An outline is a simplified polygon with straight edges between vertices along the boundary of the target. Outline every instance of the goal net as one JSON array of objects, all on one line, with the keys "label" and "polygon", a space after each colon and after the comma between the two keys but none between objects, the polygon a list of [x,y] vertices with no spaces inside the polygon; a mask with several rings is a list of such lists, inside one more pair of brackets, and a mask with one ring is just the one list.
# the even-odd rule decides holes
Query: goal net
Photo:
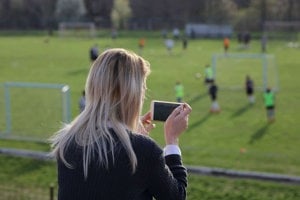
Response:
[{"label": "goal net", "polygon": [[298,39],[298,35],[300,30],[300,21],[266,21],[264,24],[264,29],[270,39],[281,39],[286,40],[292,42],[297,42],[299,38]]},{"label": "goal net", "polygon": [[279,85],[277,67],[274,56],[267,54],[251,54],[233,53],[231,54],[214,54],[212,57],[212,66],[215,80],[219,87],[223,89],[236,90],[244,90],[245,86],[245,80],[247,75],[251,77],[254,82],[254,86],[256,90],[263,90],[269,87],[275,90],[279,90]]},{"label": "goal net", "polygon": [[96,27],[94,23],[90,22],[61,22],[60,24],[59,22],[58,32],[60,37],[95,37],[96,35]]},{"label": "goal net", "polygon": [[68,85],[54,84],[26,83],[14,82],[8,82],[3,84],[0,95],[1,95],[0,105],[3,109],[4,112],[1,112],[0,123],[0,136],[6,138],[26,140],[37,141],[45,141],[55,132],[61,127],[62,123],[66,123],[70,121],[70,91]]}]

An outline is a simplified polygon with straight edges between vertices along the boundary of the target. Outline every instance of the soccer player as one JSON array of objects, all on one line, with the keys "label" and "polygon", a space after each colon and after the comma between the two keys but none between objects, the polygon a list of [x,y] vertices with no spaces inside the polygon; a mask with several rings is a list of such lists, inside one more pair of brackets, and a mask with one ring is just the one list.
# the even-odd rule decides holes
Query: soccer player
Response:
[{"label": "soccer player", "polygon": [[174,46],[174,40],[169,38],[170,39],[166,39],[165,41],[165,45],[170,56],[172,54],[172,50]]},{"label": "soccer player", "polygon": [[224,51],[226,55],[229,48],[230,42],[230,41],[228,37],[225,37],[223,41]]},{"label": "soccer player", "polygon": [[247,75],[246,78],[245,85],[246,93],[248,97],[249,103],[253,104],[254,103],[255,103],[254,89],[254,85],[253,80],[250,78],[251,77]]},{"label": "soccer player", "polygon": [[210,84],[213,80],[213,71],[210,65],[207,64],[205,68],[205,83],[206,85]]},{"label": "soccer player", "polygon": [[186,37],[183,37],[182,40],[182,46],[183,50],[186,50],[188,45],[188,41]]},{"label": "soccer player", "polygon": [[142,54],[142,52],[145,46],[145,41],[146,43],[145,38],[140,38],[138,43],[140,54]]},{"label": "soccer player", "polygon": [[181,102],[183,101],[184,93],[184,88],[180,81],[177,81],[174,89],[175,91],[176,98],[177,102]]},{"label": "soccer player", "polygon": [[175,40],[179,39],[180,33],[180,32],[178,28],[174,28],[173,31],[173,37]]},{"label": "soccer player", "polygon": [[141,38],[140,37],[139,42],[138,44],[140,49],[143,49],[145,45],[145,38]]},{"label": "soccer player", "polygon": [[266,52],[267,44],[267,36],[265,33],[262,35],[261,42],[261,47],[262,53],[265,53]]},{"label": "soccer player", "polygon": [[114,27],[111,32],[111,36],[114,41],[117,37],[118,33],[116,29]]},{"label": "soccer player", "polygon": [[249,48],[249,45],[251,40],[251,36],[250,32],[246,31],[248,32],[245,32],[244,36],[244,40],[245,48]]},{"label": "soccer player", "polygon": [[214,80],[213,79],[209,88],[209,94],[211,98],[212,104],[210,110],[210,112],[215,113],[219,113],[221,111],[220,108],[220,107],[217,101],[217,95],[218,89],[217,85],[216,85]]},{"label": "soccer player", "polygon": [[270,88],[267,88],[264,94],[264,101],[267,114],[267,118],[269,123],[270,123],[274,122],[275,118],[275,98],[274,94],[271,90]]},{"label": "soccer player", "polygon": [[96,60],[99,54],[99,51],[98,46],[96,43],[94,46],[90,48],[90,59],[92,63]]}]

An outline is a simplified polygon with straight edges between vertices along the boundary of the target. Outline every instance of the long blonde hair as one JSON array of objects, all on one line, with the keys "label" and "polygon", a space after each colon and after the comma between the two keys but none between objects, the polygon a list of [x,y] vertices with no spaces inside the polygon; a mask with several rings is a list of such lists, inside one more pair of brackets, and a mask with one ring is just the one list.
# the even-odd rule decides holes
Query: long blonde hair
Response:
[{"label": "long blonde hair", "polygon": [[131,145],[130,139],[127,131],[130,130],[134,132],[138,130],[139,118],[145,94],[146,82],[146,78],[150,72],[150,67],[148,62],[134,53],[127,50],[126,49],[111,49],[104,52],[99,56],[90,69],[85,88],[86,94],[86,106],[82,113],[75,118],[70,124],[66,125],[51,138],[53,150],[52,152],[56,157],[61,159],[67,167],[72,168],[72,167],[65,158],[64,154],[71,141],[75,140],[78,145],[82,146],[83,150],[83,166],[85,179],[88,174],[88,167],[94,155],[95,150],[98,154],[98,161],[108,169],[108,151],[111,152],[114,160],[114,139],[109,130],[111,127],[124,147],[130,160],[133,172],[135,171],[137,163],[136,156]]}]

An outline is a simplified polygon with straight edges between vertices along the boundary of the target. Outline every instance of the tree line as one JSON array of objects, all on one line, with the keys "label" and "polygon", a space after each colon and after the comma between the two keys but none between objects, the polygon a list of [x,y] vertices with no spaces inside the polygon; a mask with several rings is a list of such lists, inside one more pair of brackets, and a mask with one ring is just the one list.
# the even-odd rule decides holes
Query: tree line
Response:
[{"label": "tree line", "polygon": [[130,29],[155,29],[170,28],[174,27],[183,28],[186,23],[230,24],[236,29],[241,30],[245,29],[252,30],[262,30],[264,21],[300,21],[300,0],[197,0],[0,0],[0,30],[9,29],[53,29],[57,28],[59,22],[74,21],[85,21],[94,22],[98,27],[107,28]]}]

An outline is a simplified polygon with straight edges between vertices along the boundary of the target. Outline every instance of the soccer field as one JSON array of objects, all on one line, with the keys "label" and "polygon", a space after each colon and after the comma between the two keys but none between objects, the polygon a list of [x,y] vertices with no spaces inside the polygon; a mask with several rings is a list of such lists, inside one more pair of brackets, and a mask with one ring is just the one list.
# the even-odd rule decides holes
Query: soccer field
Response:
[{"label": "soccer field", "polygon": [[[219,101],[222,111],[218,114],[209,114],[210,101],[203,79],[205,65],[210,64],[213,53],[223,53],[222,40],[190,40],[187,50],[182,50],[181,42],[177,41],[171,55],[167,53],[162,39],[158,37],[148,37],[146,41],[145,48],[140,54],[151,63],[152,72],[147,82],[148,86],[147,97],[144,107],[144,113],[150,108],[150,101],[154,99],[160,100],[175,101],[174,85],[177,80],[181,81],[185,89],[185,101],[189,103],[193,109],[190,119],[188,131],[182,136],[180,142],[182,149],[184,161],[187,165],[196,165],[278,173],[300,176],[300,133],[300,118],[298,102],[300,98],[299,88],[300,80],[296,77],[300,72],[299,49],[289,48],[284,41],[269,41],[267,53],[275,56],[278,68],[280,90],[276,94],[276,121],[272,124],[267,124],[261,91],[255,91],[256,103],[249,107],[244,90],[220,90],[218,96]],[[87,50],[96,42],[102,51],[107,48],[119,47],[130,49],[138,53],[138,38],[143,36],[136,33],[136,37],[125,36],[113,41],[108,36],[95,39],[30,37],[0,37],[1,48],[0,53],[0,83],[9,82],[25,82],[67,84],[71,89],[71,98],[72,118],[79,114],[78,101],[84,86],[90,63]],[[26,134],[32,134],[42,138],[46,138],[59,128],[61,118],[42,119],[40,110],[47,110],[44,104],[37,103],[33,105],[28,102],[33,98],[26,97],[26,93],[19,92],[21,96],[15,95],[13,100],[19,99],[21,105],[17,105],[12,114],[20,117],[13,118],[12,127],[21,132],[26,126]],[[240,85],[244,84],[245,71],[233,70],[238,67],[237,65],[222,71],[222,77],[226,77],[226,80],[241,80]],[[260,53],[260,42],[254,40],[249,49],[240,50],[237,44],[233,39],[228,53]],[[163,127],[159,121],[156,128],[150,135],[163,146]],[[58,100],[51,95],[43,93],[43,97],[35,95],[39,98],[54,99],[46,105],[54,109]],[[249,73],[253,73],[259,78],[261,67],[249,67]],[[0,122],[0,131],[5,130],[5,117],[1,111]],[[0,93],[0,102],[1,110],[4,109],[4,94],[1,88]],[[195,77],[196,72],[203,75],[199,78]],[[46,124],[49,119],[51,125]],[[233,81],[234,85],[239,84]]]}]

